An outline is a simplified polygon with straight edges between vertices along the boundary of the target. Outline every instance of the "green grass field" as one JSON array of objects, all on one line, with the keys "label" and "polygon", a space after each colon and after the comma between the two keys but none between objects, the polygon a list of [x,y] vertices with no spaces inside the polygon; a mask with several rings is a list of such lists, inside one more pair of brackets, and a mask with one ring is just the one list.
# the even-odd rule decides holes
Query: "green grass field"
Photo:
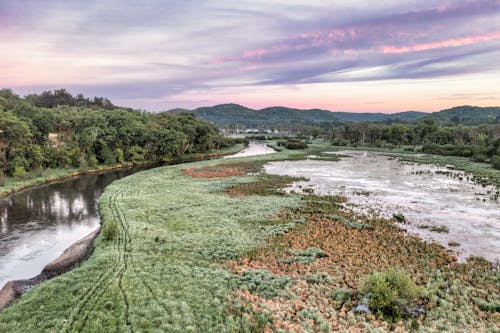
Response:
[{"label": "green grass field", "polygon": [[[73,270],[33,288],[0,314],[0,332],[260,332],[264,330],[307,332],[335,330],[331,320],[340,321],[339,331],[382,332],[392,327],[401,332],[411,328],[407,325],[387,323],[381,319],[351,312],[359,279],[369,272],[364,267],[376,268],[376,261],[369,263],[362,260],[370,251],[371,246],[381,252],[397,242],[397,249],[388,252],[391,257],[377,259],[385,265],[392,264],[418,272],[418,284],[427,288],[428,316],[412,322],[416,330],[423,332],[446,331],[496,331],[499,317],[499,274],[489,265],[482,262],[458,265],[451,269],[440,248],[426,245],[416,240],[407,243],[392,224],[378,219],[362,222],[352,213],[343,214],[336,198],[311,197],[313,201],[296,194],[285,195],[275,189],[292,180],[255,173],[265,161],[303,158],[305,152],[285,150],[272,155],[228,160],[216,160],[162,167],[138,173],[115,182],[108,187],[100,199],[100,208],[104,227],[116,222],[118,231],[114,240],[105,240],[102,234],[96,239],[94,252],[88,260]],[[247,175],[224,178],[194,178],[184,175],[183,169],[213,167],[221,163],[232,167],[239,166],[251,172]],[[347,251],[341,251],[344,262],[322,250],[337,244],[330,238],[340,231]],[[287,317],[278,304],[296,306],[298,301],[313,305],[309,308],[297,310],[297,318]],[[426,266],[422,258],[436,258],[431,267],[419,270],[409,265]],[[310,149],[316,153],[328,148],[325,144],[315,143]],[[423,256],[411,261],[405,260],[404,253],[419,253]],[[290,267],[301,267],[303,273],[297,275]],[[263,258],[277,264],[264,267],[268,262],[258,263]],[[287,321],[294,322],[288,330],[284,328]],[[338,307],[339,299],[344,299],[345,304]],[[324,244],[314,244],[321,238]]]},{"label": "green grass field", "polygon": [[[50,168],[27,174],[26,180],[19,180],[12,177],[6,177],[3,186],[0,186],[0,199],[14,193],[29,188],[52,182],[59,181],[72,177],[87,173],[100,172],[118,168],[128,168],[133,166],[132,162],[123,164],[109,165],[101,165],[83,170],[76,168]],[[238,152],[245,147],[241,144],[237,144],[230,148],[214,151],[209,154],[214,156],[232,154]],[[205,154],[188,154],[183,157],[184,160],[194,160],[204,158]],[[164,164],[175,163],[179,162],[175,160],[170,161],[165,161]],[[157,163],[155,162],[145,162],[148,163]]]}]

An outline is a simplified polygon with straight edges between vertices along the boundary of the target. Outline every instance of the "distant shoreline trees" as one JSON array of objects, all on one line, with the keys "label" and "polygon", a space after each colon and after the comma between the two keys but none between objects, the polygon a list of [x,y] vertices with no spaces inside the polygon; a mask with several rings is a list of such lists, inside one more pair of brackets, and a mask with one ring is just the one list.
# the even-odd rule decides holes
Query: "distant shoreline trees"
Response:
[{"label": "distant shoreline trees", "polygon": [[46,168],[54,168],[77,167],[84,168],[127,162],[164,161],[179,158],[188,153],[203,153],[213,149],[228,147],[231,142],[222,136],[214,125],[191,114],[154,114],[127,108],[117,107],[105,98],[85,98],[81,94],[73,96],[63,89],[29,95],[23,98],[8,89],[1,89],[0,94],[0,175],[14,175],[25,178],[27,173]]}]

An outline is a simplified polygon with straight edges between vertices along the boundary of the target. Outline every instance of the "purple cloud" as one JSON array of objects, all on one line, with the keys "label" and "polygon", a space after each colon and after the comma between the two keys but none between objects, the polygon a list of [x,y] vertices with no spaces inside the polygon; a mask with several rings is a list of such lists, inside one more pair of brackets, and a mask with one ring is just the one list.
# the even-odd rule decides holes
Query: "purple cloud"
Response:
[{"label": "purple cloud", "polygon": [[106,95],[116,100],[159,100],[199,91],[204,93],[219,89],[281,85],[447,77],[500,70],[500,0],[471,0],[458,2],[449,0],[412,1],[387,1],[377,5],[359,1],[326,2],[318,0],[308,2],[275,0],[263,3],[246,0],[237,2],[208,0],[198,1],[172,1],[150,0],[139,3],[131,0],[120,1],[74,0],[23,1],[5,0],[0,3],[0,47],[7,51],[0,55],[0,82],[26,92],[30,89],[52,89],[62,87],[97,95]]}]

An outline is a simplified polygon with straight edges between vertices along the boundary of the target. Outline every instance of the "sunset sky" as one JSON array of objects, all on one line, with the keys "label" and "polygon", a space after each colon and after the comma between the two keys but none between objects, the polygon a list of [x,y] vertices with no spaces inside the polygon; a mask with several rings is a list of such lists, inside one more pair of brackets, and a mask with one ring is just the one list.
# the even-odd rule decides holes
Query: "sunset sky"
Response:
[{"label": "sunset sky", "polygon": [[93,0],[0,0],[0,87],[9,88],[20,94],[63,88],[67,88],[70,92],[109,97],[115,104],[157,111],[178,107],[189,108],[226,103],[237,103],[256,108],[278,105],[300,108],[320,108],[339,111],[393,112],[411,110],[434,111],[458,105],[500,106],[500,0],[453,1],[431,0],[400,1],[254,0],[227,1]]}]

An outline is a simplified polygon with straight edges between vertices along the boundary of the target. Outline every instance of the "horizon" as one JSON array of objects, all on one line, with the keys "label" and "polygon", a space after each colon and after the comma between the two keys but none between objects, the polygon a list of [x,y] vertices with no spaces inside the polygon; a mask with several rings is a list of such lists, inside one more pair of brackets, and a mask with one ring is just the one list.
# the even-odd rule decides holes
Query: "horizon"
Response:
[{"label": "horizon", "polygon": [[236,3],[221,1],[173,1],[166,4],[157,0],[138,5],[132,1],[75,1],[49,0],[45,2],[4,0],[0,5],[0,44],[4,50],[0,55],[0,84],[22,95],[65,87],[71,93],[107,97],[116,104],[155,112],[177,108],[193,109],[204,106],[235,103],[254,109],[260,109],[276,105],[299,109],[320,109],[335,112],[397,113],[411,111],[434,112],[460,105],[487,106],[500,106],[500,10],[500,0],[474,0],[461,2],[433,0],[423,3],[415,0],[406,2],[388,1],[367,7],[365,3],[341,0],[326,5],[320,0],[304,4],[300,1],[243,1]]}]

